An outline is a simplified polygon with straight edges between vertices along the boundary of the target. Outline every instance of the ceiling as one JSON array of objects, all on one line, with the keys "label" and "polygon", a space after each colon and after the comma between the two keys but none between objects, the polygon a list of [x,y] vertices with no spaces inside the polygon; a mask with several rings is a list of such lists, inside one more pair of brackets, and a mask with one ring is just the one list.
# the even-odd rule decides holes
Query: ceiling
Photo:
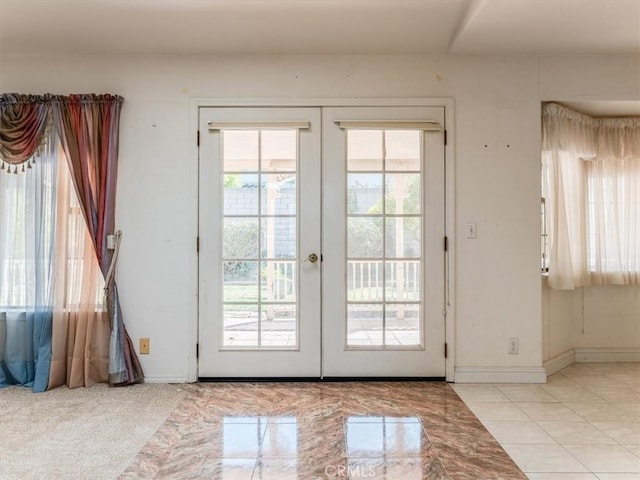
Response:
[{"label": "ceiling", "polygon": [[606,54],[623,53],[640,54],[640,0],[125,0],[0,0],[0,54],[286,54]]}]

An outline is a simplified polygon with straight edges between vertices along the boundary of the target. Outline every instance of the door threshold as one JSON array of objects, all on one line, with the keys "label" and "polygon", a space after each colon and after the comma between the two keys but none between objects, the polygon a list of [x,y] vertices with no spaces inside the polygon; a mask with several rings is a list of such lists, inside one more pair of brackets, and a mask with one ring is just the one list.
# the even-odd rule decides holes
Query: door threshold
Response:
[{"label": "door threshold", "polygon": [[205,383],[213,382],[232,383],[271,383],[275,382],[288,383],[299,382],[318,383],[341,382],[412,382],[416,381],[425,382],[444,382],[446,377],[422,377],[424,376],[417,377],[413,376],[409,377],[401,376],[386,377],[383,376],[379,377],[198,377],[198,382]]}]

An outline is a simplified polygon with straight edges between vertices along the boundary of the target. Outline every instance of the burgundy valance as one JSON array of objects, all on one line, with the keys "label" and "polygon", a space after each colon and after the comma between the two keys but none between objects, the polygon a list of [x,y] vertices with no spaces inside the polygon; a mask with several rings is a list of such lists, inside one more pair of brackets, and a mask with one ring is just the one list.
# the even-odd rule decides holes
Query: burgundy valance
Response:
[{"label": "burgundy valance", "polygon": [[[47,94],[40,95],[10,93],[8,94],[0,94],[0,163],[4,162],[10,165],[18,165],[26,162],[36,156],[50,138],[50,134],[55,110],[65,106],[72,109],[78,106],[89,103],[95,108],[99,108],[99,104],[113,102],[122,103],[122,97],[108,94],[101,95],[89,94],[71,95],[67,96]],[[14,168],[14,174],[18,169]]]},{"label": "burgundy valance", "polygon": [[52,95],[1,94],[0,99],[0,160],[12,165],[22,164],[32,158],[37,151],[46,141],[51,124],[51,107]]}]

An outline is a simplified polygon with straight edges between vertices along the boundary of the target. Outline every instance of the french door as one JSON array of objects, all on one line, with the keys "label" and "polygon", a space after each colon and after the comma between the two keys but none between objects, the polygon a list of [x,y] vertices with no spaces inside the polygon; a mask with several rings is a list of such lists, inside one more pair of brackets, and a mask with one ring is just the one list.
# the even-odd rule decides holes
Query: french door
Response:
[{"label": "french door", "polygon": [[301,259],[320,255],[321,161],[320,110],[316,108],[217,108],[201,111],[200,125],[199,316],[199,377],[320,377],[321,286],[320,262]]},{"label": "french door", "polygon": [[407,107],[343,107],[323,110],[323,197],[324,201],[323,238],[323,374],[328,377],[361,376],[444,376],[444,195],[444,172],[443,109]]},{"label": "french door", "polygon": [[199,377],[444,377],[444,175],[443,108],[409,107],[239,108],[209,107],[200,109],[199,264]]}]

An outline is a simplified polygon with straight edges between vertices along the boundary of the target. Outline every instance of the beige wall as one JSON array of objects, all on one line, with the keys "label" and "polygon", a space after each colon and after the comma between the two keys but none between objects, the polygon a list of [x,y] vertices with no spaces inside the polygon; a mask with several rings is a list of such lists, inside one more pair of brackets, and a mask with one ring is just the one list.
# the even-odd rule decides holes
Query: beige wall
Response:
[{"label": "beige wall", "polygon": [[[543,352],[543,360],[549,360],[572,349],[598,349],[614,353],[621,350],[634,349],[640,352],[640,286],[599,286],[578,289],[571,291],[559,291],[543,287],[542,300],[543,329],[544,333]],[[585,360],[579,356],[577,360]]]},{"label": "beige wall", "polygon": [[[640,100],[640,59],[628,56],[593,57],[479,56],[210,56],[100,57],[83,56],[58,58],[12,57],[0,58],[0,91],[34,93],[108,92],[122,94],[126,100],[122,113],[117,225],[124,233],[118,276],[125,320],[136,345],[138,336],[151,336],[151,355],[140,357],[149,379],[181,381],[188,377],[189,332],[196,320],[196,259],[194,245],[197,228],[197,160],[192,152],[195,135],[189,104],[193,97],[263,98],[294,97],[451,97],[455,99],[455,210],[457,234],[455,240],[455,363],[457,367],[539,368],[543,360],[543,334],[539,264],[539,197],[540,101],[545,100]],[[471,220],[478,223],[478,239],[463,239],[463,225]],[[507,355],[508,337],[520,338],[520,355]]]}]

